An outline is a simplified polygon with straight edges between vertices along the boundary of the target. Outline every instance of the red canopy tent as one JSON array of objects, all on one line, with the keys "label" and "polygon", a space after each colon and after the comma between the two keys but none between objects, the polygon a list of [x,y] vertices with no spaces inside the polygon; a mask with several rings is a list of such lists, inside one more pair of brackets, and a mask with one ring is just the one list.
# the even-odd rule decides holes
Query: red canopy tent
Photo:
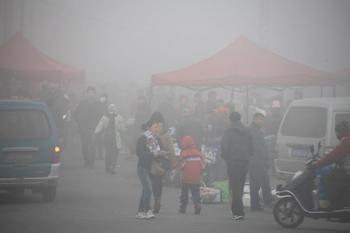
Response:
[{"label": "red canopy tent", "polygon": [[171,72],[156,74],[152,76],[152,86],[167,85],[174,85],[190,87],[193,86],[232,86],[249,85],[272,86],[293,86],[316,85],[327,85],[333,82],[332,74],[318,70],[296,62],[291,61],[266,49],[260,47],[244,37],[240,38],[216,54],[209,58],[191,66]]},{"label": "red canopy tent", "polygon": [[82,80],[84,75],[82,71],[78,69],[62,63],[46,55],[35,48],[32,45],[23,35],[24,34],[18,32],[8,41],[3,44],[0,48],[0,76],[7,78],[7,76],[24,79],[39,79],[57,82],[73,80]]}]

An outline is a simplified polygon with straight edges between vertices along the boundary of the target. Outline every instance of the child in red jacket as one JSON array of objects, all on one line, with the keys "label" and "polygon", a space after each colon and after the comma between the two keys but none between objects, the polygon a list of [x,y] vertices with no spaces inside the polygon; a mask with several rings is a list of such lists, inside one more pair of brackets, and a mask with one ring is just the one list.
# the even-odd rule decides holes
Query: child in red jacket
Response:
[{"label": "child in red jacket", "polygon": [[195,210],[195,214],[200,214],[201,210],[200,185],[202,177],[202,173],[204,168],[204,161],[200,151],[196,147],[193,138],[189,136],[184,136],[181,142],[181,147],[182,151],[180,157],[180,168],[182,171],[182,189],[180,199],[180,208],[179,213],[185,213],[188,202],[189,190],[191,190],[192,198]]}]

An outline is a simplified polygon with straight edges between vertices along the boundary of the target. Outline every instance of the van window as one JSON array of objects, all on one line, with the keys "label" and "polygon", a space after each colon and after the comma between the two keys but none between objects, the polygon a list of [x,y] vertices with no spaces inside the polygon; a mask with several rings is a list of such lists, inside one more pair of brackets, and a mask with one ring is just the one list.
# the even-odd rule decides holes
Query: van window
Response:
[{"label": "van window", "polygon": [[50,133],[50,129],[48,121],[45,113],[41,111],[35,110],[0,110],[0,140],[30,139],[44,139],[49,137]]},{"label": "van window", "polygon": [[327,127],[327,109],[320,107],[291,107],[288,111],[281,130],[281,134],[284,136],[301,137],[305,137],[320,138],[325,136]]}]

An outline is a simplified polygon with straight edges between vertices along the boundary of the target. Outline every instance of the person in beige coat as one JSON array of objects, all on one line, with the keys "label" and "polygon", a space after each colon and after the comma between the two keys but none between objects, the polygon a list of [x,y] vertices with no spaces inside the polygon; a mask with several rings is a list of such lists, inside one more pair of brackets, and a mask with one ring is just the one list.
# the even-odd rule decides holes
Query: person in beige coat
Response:
[{"label": "person in beige coat", "polygon": [[115,174],[115,169],[118,155],[120,150],[122,146],[122,139],[121,135],[125,130],[125,123],[123,117],[117,113],[117,107],[113,104],[109,104],[107,113],[103,115],[98,124],[94,132],[96,137],[99,134],[103,134],[103,141],[105,149],[105,168],[107,173],[111,174]]}]

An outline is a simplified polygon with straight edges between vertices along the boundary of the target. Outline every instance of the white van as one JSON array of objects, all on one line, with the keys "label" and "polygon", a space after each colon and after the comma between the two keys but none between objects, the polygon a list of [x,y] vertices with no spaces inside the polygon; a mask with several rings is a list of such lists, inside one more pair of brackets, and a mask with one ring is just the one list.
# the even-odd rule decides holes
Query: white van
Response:
[{"label": "white van", "polygon": [[338,143],[334,130],[336,124],[342,121],[346,121],[350,122],[350,97],[345,97],[343,98],[316,98],[293,101],[287,110],[282,120],[277,137],[276,144],[276,151],[277,153],[274,165],[275,165],[276,174],[280,176],[291,176],[295,174],[295,172],[305,169],[305,162],[310,156],[310,147],[321,142],[322,147],[321,154],[328,152],[334,148]]}]

